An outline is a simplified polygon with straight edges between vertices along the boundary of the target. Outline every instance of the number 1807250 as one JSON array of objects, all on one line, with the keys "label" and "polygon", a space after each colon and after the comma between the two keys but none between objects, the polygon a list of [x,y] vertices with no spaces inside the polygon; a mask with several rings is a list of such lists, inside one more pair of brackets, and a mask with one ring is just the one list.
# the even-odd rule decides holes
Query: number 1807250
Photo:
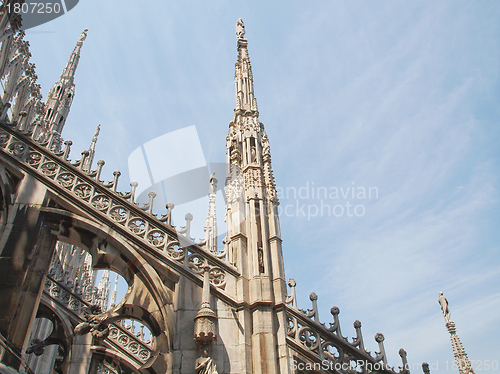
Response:
[{"label": "number 1807250", "polygon": [[45,3],[41,2],[39,3],[22,3],[24,4],[17,3],[13,4],[9,3],[5,4],[8,14],[13,12],[17,14],[44,14],[57,13],[61,13],[63,10],[60,3]]}]

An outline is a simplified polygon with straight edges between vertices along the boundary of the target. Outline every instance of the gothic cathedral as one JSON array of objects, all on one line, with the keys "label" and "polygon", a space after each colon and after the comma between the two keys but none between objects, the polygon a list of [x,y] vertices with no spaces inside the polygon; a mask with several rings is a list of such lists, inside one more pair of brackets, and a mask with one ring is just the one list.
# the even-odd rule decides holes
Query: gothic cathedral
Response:
[{"label": "gothic cathedral", "polygon": [[[164,373],[277,374],[308,373],[408,373],[405,350],[401,349],[402,370],[396,371],[387,365],[383,334],[374,336],[379,349],[373,353],[366,351],[359,320],[354,322],[356,336],[350,340],[342,335],[338,307],[331,308],[331,323],[321,323],[318,316],[317,296],[312,292],[310,310],[297,307],[294,279],[286,280],[278,213],[278,200],[271,162],[270,142],[259,116],[244,24],[241,18],[236,24],[235,108],[226,139],[228,171],[225,182],[227,235],[218,247],[215,202],[218,181],[213,174],[207,184],[209,203],[204,240],[198,244],[189,237],[189,218],[185,227],[176,229],[171,223],[173,204],[168,204],[163,215],[154,214],[154,194],[150,194],[149,202],[141,207],[136,201],[137,183],[132,182],[128,192],[117,191],[120,172],[115,172],[113,182],[104,182],[100,180],[105,161],[93,162],[100,127],[79,160],[70,160],[71,141],[63,141],[62,135],[75,93],[74,79],[87,31],[83,32],[60,77],[43,102],[28,44],[20,30],[21,18],[10,16],[2,4],[0,19],[0,77],[3,88],[0,104],[0,315],[0,373],[73,374],[100,373]],[[122,301],[117,300],[117,279],[111,274],[120,274],[129,287]],[[97,268],[103,273],[101,278],[96,277]]]}]

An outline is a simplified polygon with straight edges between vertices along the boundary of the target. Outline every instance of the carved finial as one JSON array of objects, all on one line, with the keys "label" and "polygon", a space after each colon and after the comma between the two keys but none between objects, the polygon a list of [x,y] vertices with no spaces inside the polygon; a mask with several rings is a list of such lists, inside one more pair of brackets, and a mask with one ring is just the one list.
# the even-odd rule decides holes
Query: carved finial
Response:
[{"label": "carved finial", "polygon": [[63,151],[63,159],[67,161],[70,153],[72,143],[73,144],[71,140],[64,141],[65,147]]},{"label": "carved finial", "polygon": [[365,350],[364,345],[361,329],[362,324],[361,323],[359,320],[356,320],[353,324],[354,327],[356,332],[356,338],[353,339],[353,345],[358,347],[361,351],[364,351]]},{"label": "carved finial", "polygon": [[375,341],[378,343],[379,347],[379,352],[376,352],[377,356],[375,357],[375,361],[382,361],[386,366],[387,362],[386,354],[383,342],[384,342],[385,338],[383,334],[378,332],[375,336]]},{"label": "carved finial", "polygon": [[242,19],[240,18],[239,18],[236,25],[236,31],[237,39],[243,39],[245,35],[245,27]]},{"label": "carved finial", "polygon": [[154,198],[156,197],[156,193],[154,191],[150,191],[148,194],[149,200],[147,205],[148,209],[148,213],[151,214],[152,214],[153,210],[153,206]]},{"label": "carved finial", "polygon": [[130,184],[131,188],[130,195],[130,201],[131,203],[135,203],[135,193],[136,189],[138,186],[138,182],[136,181],[132,181]]},{"label": "carved finial", "polygon": [[100,182],[100,177],[102,170],[103,166],[105,165],[105,161],[104,160],[100,160],[97,162],[98,166],[96,173],[95,179],[99,182]]},{"label": "carved finial", "polygon": [[167,213],[167,219],[166,223],[170,226],[172,226],[172,221],[171,219],[172,211],[175,205],[171,202],[168,202],[166,205]]},{"label": "carved finial", "polygon": [[407,373],[409,373],[408,366],[407,357],[407,353],[402,347],[399,351],[399,354],[402,360],[402,365],[400,373],[402,374]]},{"label": "carved finial", "polygon": [[334,324],[330,323],[330,327],[326,330],[336,333],[339,337],[345,339],[342,335],[341,331],[339,318],[340,310],[338,307],[334,306],[330,309],[330,313],[332,314],[334,320]]},{"label": "carved finial", "polygon": [[114,178],[112,184],[113,185],[112,189],[115,193],[117,190],[119,177],[121,176],[121,172],[119,170],[115,170],[113,173]]},{"label": "carved finial", "polygon": [[314,292],[310,294],[310,299],[312,302],[312,316],[308,317],[310,318],[312,317],[316,322],[320,323],[319,317],[319,313],[317,305],[318,296]]},{"label": "carved finial", "polygon": [[296,281],[292,278],[290,278],[288,282],[288,286],[290,287],[290,296],[287,296],[286,299],[286,303],[288,304],[292,304],[292,307],[296,309],[297,308],[296,301],[296,291],[295,293]]}]

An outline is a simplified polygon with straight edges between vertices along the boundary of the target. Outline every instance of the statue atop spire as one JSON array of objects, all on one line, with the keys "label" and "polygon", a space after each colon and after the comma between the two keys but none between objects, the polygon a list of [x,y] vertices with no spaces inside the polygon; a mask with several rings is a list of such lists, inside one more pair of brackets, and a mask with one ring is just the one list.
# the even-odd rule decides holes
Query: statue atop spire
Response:
[{"label": "statue atop spire", "polygon": [[454,353],[454,355],[460,374],[474,374],[471,363],[456,332],[456,328],[454,322],[450,320],[451,314],[449,308],[448,302],[442,291],[439,293],[438,301],[441,307],[441,310],[446,322],[446,326],[449,333]]},{"label": "statue atop spire", "polygon": [[245,35],[245,27],[242,19],[240,18],[239,18],[236,25],[236,31],[237,39],[243,39]]},{"label": "statue atop spire", "polygon": [[82,32],[81,36],[78,42],[79,43],[83,43],[84,39],[85,40],[87,36],[88,29],[84,29]]},{"label": "statue atop spire", "polygon": [[448,307],[448,302],[446,298],[443,293],[444,292],[439,292],[439,296],[438,301],[441,307],[442,312],[445,319],[447,323],[449,323],[451,314]]},{"label": "statue atop spire", "polygon": [[251,112],[258,115],[257,109],[257,105],[253,90],[253,75],[247,47],[248,44],[247,39],[244,38],[245,34],[245,27],[241,17],[236,24],[237,45],[238,51],[238,58],[235,67],[235,76],[236,104],[235,111],[239,110]]}]

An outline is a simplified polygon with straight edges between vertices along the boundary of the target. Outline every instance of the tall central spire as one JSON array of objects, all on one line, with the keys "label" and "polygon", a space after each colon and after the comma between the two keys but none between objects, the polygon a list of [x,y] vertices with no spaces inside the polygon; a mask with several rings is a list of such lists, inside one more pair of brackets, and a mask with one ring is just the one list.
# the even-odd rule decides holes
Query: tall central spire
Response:
[{"label": "tall central spire", "polygon": [[[244,372],[257,372],[262,374],[279,373],[278,366],[287,367],[285,316],[280,311],[276,320],[271,312],[274,307],[285,302],[286,296],[286,287],[280,233],[278,211],[278,201],[271,163],[269,140],[263,125],[259,120],[256,100],[254,96],[253,77],[247,46],[243,21],[239,19],[236,25],[236,30],[238,57],[235,66],[235,101],[234,120],[230,122],[226,145],[227,151],[228,176],[226,180],[226,212],[227,236],[224,241],[229,261],[240,270],[241,276],[237,282],[238,300],[248,305],[255,305],[254,309],[241,315],[243,325],[252,326],[251,349],[241,351],[242,358],[246,355]],[[270,326],[263,331],[262,326]],[[275,361],[276,366],[268,364]]]}]

